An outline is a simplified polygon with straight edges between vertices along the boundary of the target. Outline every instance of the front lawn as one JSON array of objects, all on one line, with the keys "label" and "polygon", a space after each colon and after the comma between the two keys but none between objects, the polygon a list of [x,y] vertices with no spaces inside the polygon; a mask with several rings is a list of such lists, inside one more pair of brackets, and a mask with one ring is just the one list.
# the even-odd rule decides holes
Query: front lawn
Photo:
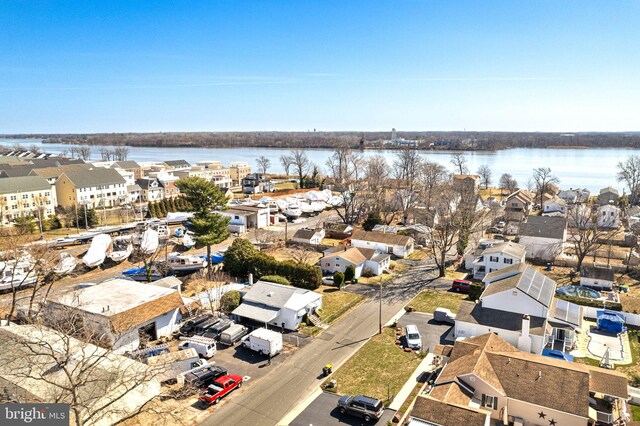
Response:
[{"label": "front lawn", "polygon": [[633,405],[629,404],[630,408],[631,408],[632,420],[635,421],[640,421],[640,406]]},{"label": "front lawn", "polygon": [[354,307],[365,298],[363,295],[353,293],[345,291],[341,291],[335,287],[326,286],[322,286],[314,291],[323,294],[322,308],[319,312],[319,316],[324,323],[330,324],[339,318]]},{"label": "front lawn", "polygon": [[415,311],[427,313],[433,313],[435,309],[440,307],[450,309],[453,313],[457,312],[460,305],[463,300],[469,300],[468,295],[445,291],[433,290],[424,290],[415,297],[407,306],[411,306]]},{"label": "front lawn", "polygon": [[362,394],[383,400],[386,406],[400,390],[421,362],[421,358],[415,352],[405,352],[395,345],[395,329],[385,327],[382,334],[374,336],[340,368],[330,378],[337,380],[337,393],[344,395],[355,395]]}]

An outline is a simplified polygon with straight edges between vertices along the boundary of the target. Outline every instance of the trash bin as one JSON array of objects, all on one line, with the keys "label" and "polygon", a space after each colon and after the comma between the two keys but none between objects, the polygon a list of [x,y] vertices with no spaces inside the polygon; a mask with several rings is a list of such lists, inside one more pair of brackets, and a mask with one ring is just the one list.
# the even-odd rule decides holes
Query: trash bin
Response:
[{"label": "trash bin", "polygon": [[357,284],[358,282],[358,278],[354,278],[353,281],[353,282]]},{"label": "trash bin", "polygon": [[547,263],[546,266],[546,271],[551,271],[551,263]]}]

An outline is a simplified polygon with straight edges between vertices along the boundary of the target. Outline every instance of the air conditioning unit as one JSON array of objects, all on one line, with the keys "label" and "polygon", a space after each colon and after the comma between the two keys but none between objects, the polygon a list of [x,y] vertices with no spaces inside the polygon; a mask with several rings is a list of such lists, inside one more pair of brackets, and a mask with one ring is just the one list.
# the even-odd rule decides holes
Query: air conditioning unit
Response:
[{"label": "air conditioning unit", "polygon": [[524,426],[524,420],[522,418],[516,417],[515,416],[513,423],[514,426]]}]

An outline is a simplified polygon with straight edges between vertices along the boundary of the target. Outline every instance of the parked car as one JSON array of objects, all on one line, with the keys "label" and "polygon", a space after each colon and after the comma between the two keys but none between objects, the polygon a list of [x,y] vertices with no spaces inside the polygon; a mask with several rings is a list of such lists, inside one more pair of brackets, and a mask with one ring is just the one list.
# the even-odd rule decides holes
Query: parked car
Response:
[{"label": "parked car", "polygon": [[180,327],[179,333],[184,336],[189,336],[194,334],[196,326],[213,318],[213,315],[209,314],[205,314],[188,320]]},{"label": "parked car", "polygon": [[206,365],[186,372],[178,376],[177,381],[178,385],[183,386],[187,386],[200,389],[204,388],[213,383],[217,378],[228,375],[228,371],[218,365]]},{"label": "parked car", "polygon": [[451,324],[455,324],[455,314],[452,313],[449,309],[445,308],[436,308],[434,311],[434,319],[435,321],[447,323]]},{"label": "parked car", "polygon": [[221,333],[233,325],[235,322],[227,318],[217,318],[219,319],[200,334],[201,336],[215,339],[219,339]]},{"label": "parked car", "polygon": [[248,328],[242,325],[238,324],[234,324],[220,334],[219,343],[229,346],[233,346],[234,345],[241,340],[244,336],[248,334]]},{"label": "parked car", "polygon": [[405,335],[406,343],[408,348],[416,350],[420,350],[422,347],[421,337],[418,329],[416,325],[410,324],[405,327]]},{"label": "parked car", "polygon": [[222,398],[230,393],[234,390],[241,387],[244,379],[238,375],[232,374],[220,377],[207,387],[206,390],[202,392],[199,399],[208,404],[218,404]]},{"label": "parked car", "polygon": [[178,347],[180,351],[189,348],[195,349],[199,356],[207,359],[213,357],[217,351],[216,343],[214,339],[200,336],[193,336],[188,338],[182,337],[181,340],[182,340]]},{"label": "parked car", "polygon": [[487,232],[493,234],[498,234],[502,233],[502,229],[500,229],[496,227],[490,227]]},{"label": "parked car", "polygon": [[503,221],[499,221],[496,225],[496,227],[500,229],[504,229],[504,228],[506,225],[507,224]]},{"label": "parked car", "polygon": [[368,422],[374,419],[379,419],[382,415],[384,411],[384,407],[382,401],[374,398],[361,395],[355,396],[344,396],[340,398],[337,405],[340,413],[360,417]]},{"label": "parked car", "polygon": [[335,285],[334,282],[334,277],[332,276],[324,276],[322,279],[323,284],[328,286],[332,286]]},{"label": "parked car", "polygon": [[466,280],[456,279],[457,280],[453,280],[452,287],[451,287],[453,291],[464,293],[468,293],[470,289],[470,287],[472,283],[470,281]]},{"label": "parked car", "polygon": [[493,237],[493,239],[507,241],[507,237],[506,237],[502,234],[495,234]]}]

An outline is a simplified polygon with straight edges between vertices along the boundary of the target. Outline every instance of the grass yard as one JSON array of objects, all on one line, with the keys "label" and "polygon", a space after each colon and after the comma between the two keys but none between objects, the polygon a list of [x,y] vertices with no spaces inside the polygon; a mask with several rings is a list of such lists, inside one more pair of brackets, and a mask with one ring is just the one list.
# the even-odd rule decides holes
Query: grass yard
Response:
[{"label": "grass yard", "polygon": [[297,185],[295,182],[280,182],[282,183],[277,183],[275,186],[276,191],[287,190],[291,190],[296,189]]},{"label": "grass yard", "polygon": [[321,244],[329,246],[334,246],[339,245],[342,241],[343,240],[328,238],[323,238],[321,242]]},{"label": "grass yard", "polygon": [[415,311],[427,313],[433,313],[436,308],[440,307],[450,309],[453,313],[457,312],[460,305],[463,300],[468,300],[468,296],[465,294],[461,294],[447,291],[429,290],[424,290],[415,297],[407,306],[411,306]]},{"label": "grass yard", "polygon": [[341,367],[329,378],[337,380],[337,393],[344,395],[355,395],[362,394],[383,400],[386,406],[399,391],[415,370],[421,361],[420,357],[413,352],[405,352],[395,345],[395,331],[391,328],[384,327],[382,335],[375,335]]},{"label": "grass yard", "polygon": [[422,260],[430,256],[430,251],[426,249],[416,249],[409,255],[406,258],[410,260]]},{"label": "grass yard", "polygon": [[322,257],[322,253],[317,252],[309,250],[305,250],[296,248],[280,247],[282,248],[270,249],[265,252],[280,261],[292,260],[309,264],[313,265],[317,263]]},{"label": "grass yard", "polygon": [[[633,379],[636,381],[640,381],[640,330],[629,330],[628,334],[629,340],[632,356],[632,361],[630,365],[619,366],[615,369],[627,375],[629,382]],[[632,386],[636,386],[640,383],[633,383]]]},{"label": "grass yard", "polygon": [[635,421],[640,422],[640,406],[633,405],[629,404],[630,410],[631,408],[632,420]]},{"label": "grass yard", "polygon": [[323,294],[323,306],[319,313],[320,318],[327,324],[332,323],[358,304],[364,299],[363,295],[356,294],[344,291],[341,291],[334,287],[326,286],[322,286],[314,291]]}]

